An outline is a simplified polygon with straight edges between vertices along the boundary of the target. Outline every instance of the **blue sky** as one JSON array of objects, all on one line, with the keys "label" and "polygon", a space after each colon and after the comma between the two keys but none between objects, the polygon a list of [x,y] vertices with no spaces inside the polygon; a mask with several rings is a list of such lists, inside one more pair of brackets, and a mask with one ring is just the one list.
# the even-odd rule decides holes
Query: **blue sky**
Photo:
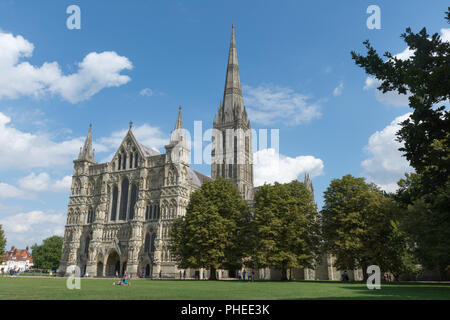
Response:
[{"label": "blue sky", "polygon": [[[368,38],[380,52],[409,55],[400,35],[409,25],[415,32],[426,26],[429,33],[439,32],[449,40],[450,32],[443,17],[449,1],[139,1],[64,1],[60,0],[36,1],[1,0],[0,5],[0,223],[6,231],[9,246],[25,247],[53,234],[63,234],[73,162],[92,121],[97,162],[107,160],[114,153],[132,119],[138,140],[161,151],[175,123],[178,105],[182,104],[184,125],[192,133],[194,121],[203,121],[203,129],[210,128],[223,93],[231,24],[235,26],[243,94],[253,128],[280,129],[280,170],[272,167],[273,153],[261,149],[257,157],[263,161],[255,169],[255,181],[264,181],[302,179],[305,172],[312,173],[317,204],[322,207],[322,194],[332,179],[348,174],[365,177],[389,191],[395,190],[395,183],[410,167],[397,151],[398,145],[394,140],[398,120],[406,117],[409,110],[405,97],[376,93],[376,84],[350,59],[350,50],[364,52],[362,42]],[[81,30],[70,30],[66,27],[67,7],[74,4],[81,8]],[[381,29],[369,30],[366,25],[368,6],[375,4],[381,8]],[[209,165],[192,165],[198,170],[209,175]]]}]

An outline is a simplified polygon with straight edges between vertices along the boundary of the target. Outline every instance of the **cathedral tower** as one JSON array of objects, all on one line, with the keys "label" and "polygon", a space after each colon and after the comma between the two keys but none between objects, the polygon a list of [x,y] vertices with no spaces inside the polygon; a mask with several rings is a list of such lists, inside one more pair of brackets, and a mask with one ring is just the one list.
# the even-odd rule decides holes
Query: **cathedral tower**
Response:
[{"label": "cathedral tower", "polygon": [[248,200],[252,200],[253,196],[253,171],[252,140],[251,127],[243,101],[235,37],[234,27],[233,25],[230,45],[223,100],[220,104],[217,114],[215,116],[213,126],[214,130],[213,135],[213,141],[211,175],[213,179],[220,177],[231,180],[239,190],[243,199]]}]

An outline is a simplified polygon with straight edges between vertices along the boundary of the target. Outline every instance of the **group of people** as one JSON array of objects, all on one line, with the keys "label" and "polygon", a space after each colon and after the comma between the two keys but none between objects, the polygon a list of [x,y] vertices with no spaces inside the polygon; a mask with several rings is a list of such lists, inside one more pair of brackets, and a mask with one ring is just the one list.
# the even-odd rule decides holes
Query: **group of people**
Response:
[{"label": "group of people", "polygon": [[120,281],[116,282],[113,283],[113,286],[128,286],[132,285],[130,283],[130,277],[129,275],[125,273]]},{"label": "group of people", "polygon": [[241,270],[239,270],[237,271],[238,279],[241,280],[245,281],[247,276],[247,280],[250,281],[251,279],[252,283],[254,281],[254,277],[255,275],[254,271],[247,271],[244,269],[241,275]]},{"label": "group of people", "polygon": [[16,276],[18,277],[20,274],[20,269],[15,269],[11,268],[7,271],[5,273],[5,269],[3,267],[1,270],[1,275],[3,276],[8,274],[8,272],[11,277]]}]

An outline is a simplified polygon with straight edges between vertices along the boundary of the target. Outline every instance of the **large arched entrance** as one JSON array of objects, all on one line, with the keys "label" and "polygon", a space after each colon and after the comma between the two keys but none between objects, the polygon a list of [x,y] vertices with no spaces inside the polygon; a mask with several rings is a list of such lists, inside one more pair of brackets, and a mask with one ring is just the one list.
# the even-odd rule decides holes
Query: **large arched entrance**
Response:
[{"label": "large arched entrance", "polygon": [[145,270],[145,276],[146,278],[150,277],[151,273],[151,268],[150,264],[147,264]]},{"label": "large arched entrance", "polygon": [[116,273],[120,275],[120,258],[117,252],[114,249],[109,255],[107,260],[106,265],[105,275],[108,277],[115,277]]}]

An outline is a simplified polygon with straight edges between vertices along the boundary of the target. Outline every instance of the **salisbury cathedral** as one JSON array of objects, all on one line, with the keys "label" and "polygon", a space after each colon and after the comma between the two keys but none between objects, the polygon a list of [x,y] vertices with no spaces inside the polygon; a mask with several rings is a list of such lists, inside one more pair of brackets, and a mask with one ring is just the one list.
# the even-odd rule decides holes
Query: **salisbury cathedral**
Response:
[{"label": "salisbury cathedral", "polygon": [[[221,177],[231,180],[251,206],[254,192],[253,180],[252,137],[244,133],[250,132],[251,126],[243,101],[234,29],[233,27],[228,59],[224,95],[214,119],[213,128],[222,133],[222,141],[216,141],[212,150],[211,178],[190,168],[190,150],[183,131],[182,112],[180,107],[173,132],[163,154],[139,143],[133,133],[132,122],[120,146],[110,162],[104,163],[95,162],[92,141],[92,125],[90,128],[84,144],[74,165],[71,192],[67,215],[62,255],[59,271],[61,275],[67,274],[70,266],[79,266],[82,274],[95,277],[112,277],[126,273],[133,277],[140,276],[156,279],[187,277],[208,277],[209,270],[189,270],[179,269],[169,250],[169,231],[173,219],[185,215],[190,194],[202,185],[204,181]],[[294,270],[292,276],[296,279],[339,280],[340,272],[333,267],[333,257],[327,254],[318,264],[316,269]],[[264,269],[255,271],[259,278],[276,279],[281,276],[278,270]],[[234,144],[226,143],[228,131],[240,132],[244,134],[234,136]],[[312,193],[312,185],[309,176],[305,176],[305,184]],[[219,277],[229,277],[228,270],[218,270]],[[360,273],[350,271],[350,277],[360,278]]]}]

